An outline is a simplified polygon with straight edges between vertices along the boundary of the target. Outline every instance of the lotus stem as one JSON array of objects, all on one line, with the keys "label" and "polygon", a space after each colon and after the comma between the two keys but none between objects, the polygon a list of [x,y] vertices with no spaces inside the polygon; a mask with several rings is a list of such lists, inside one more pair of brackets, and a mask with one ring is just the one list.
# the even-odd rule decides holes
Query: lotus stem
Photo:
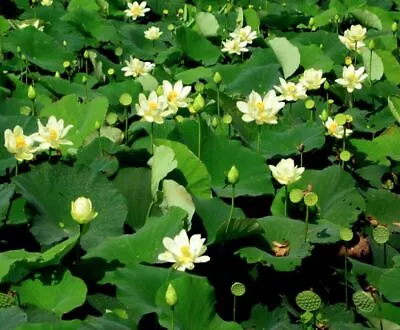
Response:
[{"label": "lotus stem", "polygon": [[217,87],[217,107],[218,119],[220,119],[220,95],[219,84]]},{"label": "lotus stem", "polygon": [[260,152],[260,148],[261,132],[261,125],[258,125],[257,140],[257,151]]},{"label": "lotus stem", "polygon": [[233,321],[235,321],[236,317],[236,297],[234,294],[233,299]]},{"label": "lotus stem", "polygon": [[171,323],[171,330],[174,330],[174,306],[171,307],[172,312]]},{"label": "lotus stem", "polygon": [[387,264],[387,245],[385,242],[383,245],[384,261],[384,265],[386,268]]},{"label": "lotus stem", "polygon": [[348,253],[347,246],[345,246],[344,264],[345,280],[345,300],[346,308],[349,309],[348,292]]},{"label": "lotus stem", "polygon": [[125,124],[125,143],[128,144],[128,113],[126,105],[124,110]]},{"label": "lotus stem", "polygon": [[305,223],[305,242],[307,241],[308,235],[308,229],[309,213],[309,208],[306,204],[306,208]]},{"label": "lotus stem", "polygon": [[151,153],[153,156],[154,152],[153,140],[154,128],[154,122],[151,122],[151,127],[150,138],[150,142],[151,146],[150,147]]},{"label": "lotus stem", "polygon": [[369,81],[372,86],[372,59],[373,51],[371,48],[370,52],[369,67]]},{"label": "lotus stem", "polygon": [[285,217],[287,216],[287,212],[288,198],[288,188],[286,184],[285,186],[285,190],[284,205],[284,213]]},{"label": "lotus stem", "polygon": [[232,187],[231,204],[228,220],[228,222],[225,231],[225,235],[227,234],[229,226],[230,226],[231,221],[233,214],[234,207],[235,193],[235,186],[233,183]]},{"label": "lotus stem", "polygon": [[198,126],[198,151],[197,155],[200,160],[201,158],[201,119],[200,114],[197,114]]}]

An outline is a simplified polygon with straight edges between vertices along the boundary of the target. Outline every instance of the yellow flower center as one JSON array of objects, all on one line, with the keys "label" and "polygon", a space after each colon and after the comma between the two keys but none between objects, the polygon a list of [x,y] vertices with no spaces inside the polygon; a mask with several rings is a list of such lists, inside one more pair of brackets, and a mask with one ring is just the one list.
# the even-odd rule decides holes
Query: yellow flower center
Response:
[{"label": "yellow flower center", "polygon": [[296,93],[296,86],[294,85],[289,85],[287,88],[287,94],[292,95],[294,96]]},{"label": "yellow flower center", "polygon": [[261,101],[260,101],[256,103],[256,107],[259,113],[260,112],[264,111],[264,103]]},{"label": "yellow flower center", "polygon": [[138,6],[133,7],[131,8],[131,12],[133,16],[139,16],[141,13],[141,8]]},{"label": "yellow flower center", "polygon": [[25,148],[26,144],[25,138],[23,136],[19,136],[17,137],[16,138],[16,147],[17,149],[21,149]]},{"label": "yellow flower center", "polygon": [[328,132],[330,135],[334,135],[337,129],[337,125],[336,122],[332,122],[329,126],[328,128]]},{"label": "yellow flower center", "polygon": [[58,134],[57,130],[53,129],[49,129],[49,139],[52,140],[57,140],[58,136]]},{"label": "yellow flower center", "polygon": [[188,263],[193,261],[193,257],[190,251],[190,247],[188,246],[184,246],[180,248],[180,250],[182,254],[183,255],[179,257],[179,263],[183,264]]},{"label": "yellow flower center", "polygon": [[346,77],[346,81],[347,80],[349,84],[356,84],[358,80],[357,76],[353,73],[351,73]]},{"label": "yellow flower center", "polygon": [[174,91],[172,91],[168,93],[168,101],[171,102],[175,102],[177,98],[178,94]]},{"label": "yellow flower center", "polygon": [[148,104],[148,106],[150,111],[154,111],[158,108],[158,104],[157,103],[153,101],[149,101]]}]

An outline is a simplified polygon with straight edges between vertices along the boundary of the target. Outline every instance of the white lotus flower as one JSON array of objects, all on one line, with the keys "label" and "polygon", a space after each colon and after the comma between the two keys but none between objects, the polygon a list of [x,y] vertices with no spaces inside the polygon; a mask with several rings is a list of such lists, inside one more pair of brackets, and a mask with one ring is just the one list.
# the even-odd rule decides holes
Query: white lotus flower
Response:
[{"label": "white lotus flower", "polygon": [[4,137],[5,143],[4,145],[8,152],[14,154],[16,159],[20,162],[27,160],[32,160],[34,156],[34,153],[38,151],[38,147],[34,146],[36,140],[31,136],[25,136],[21,127],[17,124],[12,131],[10,129],[6,129],[4,133]]},{"label": "white lotus flower", "polygon": [[357,52],[359,52],[361,48],[365,46],[364,40],[366,35],[367,29],[363,27],[360,25],[352,25],[349,29],[345,30],[343,37],[339,35],[339,40],[345,45],[347,49],[352,50],[357,50]]},{"label": "white lotus flower", "polygon": [[242,28],[237,28],[234,32],[230,33],[230,35],[232,38],[233,39],[238,39],[241,41],[239,42],[244,42],[248,44],[252,44],[253,40],[257,38],[257,32],[252,30],[250,26],[246,26]]},{"label": "white lotus flower", "polygon": [[91,200],[87,198],[83,197],[80,197],[76,199],[77,200],[71,202],[71,215],[74,220],[80,224],[86,224],[93,220],[93,219],[97,217],[98,213],[94,211]]},{"label": "white lotus flower", "polygon": [[21,23],[17,24],[17,26],[19,29],[23,29],[29,26],[33,26],[34,27],[38,30],[42,32],[43,32],[44,28],[44,26],[40,26],[40,20],[36,19],[38,20],[31,21],[33,20],[26,20]]},{"label": "white lotus flower", "polygon": [[46,150],[50,148],[59,149],[61,145],[74,145],[70,140],[63,139],[68,134],[69,130],[73,127],[73,125],[69,125],[65,128],[63,119],[58,120],[52,115],[48,120],[46,126],[43,126],[40,120],[38,120],[38,133],[34,134],[34,139],[40,143],[39,150]]},{"label": "white lotus flower", "polygon": [[351,93],[356,89],[361,89],[362,87],[362,83],[368,76],[368,75],[364,73],[365,69],[365,67],[361,67],[356,70],[355,69],[353,65],[349,65],[348,67],[344,66],[343,69],[343,77],[335,80],[335,82],[336,82],[346,88],[349,93]]},{"label": "white lotus flower", "polygon": [[304,99],[307,97],[306,92],[306,90],[302,83],[298,83],[296,84],[292,82],[286,82],[283,78],[279,78],[281,86],[274,86],[275,89],[280,93],[282,98],[287,101],[296,101],[300,99]]},{"label": "white lotus flower", "polygon": [[236,39],[229,39],[225,41],[223,41],[223,46],[222,50],[223,52],[227,52],[230,54],[235,54],[239,55],[244,52],[248,52],[248,49],[246,48],[247,44],[246,42],[242,42],[239,38],[234,38]]},{"label": "white lotus flower", "polygon": [[155,40],[159,39],[163,32],[162,33],[158,27],[151,26],[148,30],[147,29],[144,33],[145,38],[149,40]]},{"label": "white lotus flower", "polygon": [[[344,133],[344,126],[342,125],[338,125],[336,121],[330,117],[329,116],[326,122],[325,121],[325,126],[327,129],[327,135],[333,136],[334,137],[338,139],[343,139]],[[350,129],[346,128],[346,137],[350,135],[353,131]]]},{"label": "white lotus flower", "polygon": [[158,96],[156,92],[152,91],[149,95],[148,98],[142,93],[139,94],[139,103],[135,105],[137,113],[140,116],[145,120],[149,122],[154,122],[158,124],[162,124],[164,122],[164,118],[172,114],[172,111],[168,110],[168,100],[164,95]]},{"label": "white lotus flower", "polygon": [[144,1],[143,0],[140,4],[136,1],[135,1],[132,3],[128,2],[127,5],[128,5],[128,9],[124,10],[126,16],[132,18],[132,20],[136,20],[139,17],[144,17],[146,13],[150,11],[150,9],[148,8],[146,8],[147,3]]},{"label": "white lotus flower", "polygon": [[273,176],[280,184],[284,185],[288,185],[299,180],[305,169],[304,167],[297,168],[294,163],[293,159],[289,158],[287,159],[282,159],[276,166],[270,165],[269,166]]},{"label": "white lotus flower", "polygon": [[41,5],[44,6],[51,6],[53,4],[53,0],[41,0]]},{"label": "white lotus flower", "polygon": [[156,65],[150,62],[144,62],[138,59],[131,56],[130,55],[130,60],[125,62],[127,66],[123,67],[121,70],[126,73],[123,75],[126,77],[131,76],[136,77],[143,76],[147,74],[153,70],[155,66]]},{"label": "white lotus flower", "polygon": [[319,89],[322,84],[326,81],[326,78],[323,78],[322,75],[323,74],[322,70],[318,70],[311,68],[306,70],[305,70],[302,76],[299,81],[307,90],[315,90]]},{"label": "white lotus flower", "polygon": [[201,234],[198,234],[191,236],[190,241],[186,231],[183,228],[180,233],[173,238],[165,237],[163,240],[163,244],[167,251],[158,255],[158,260],[164,262],[169,262],[174,263],[172,267],[180,271],[190,270],[194,269],[195,263],[204,263],[210,260],[210,256],[203,255],[207,248],[204,244],[206,238],[201,238]]},{"label": "white lotus flower", "polygon": [[276,96],[275,90],[271,90],[262,98],[260,94],[259,94],[254,91],[251,92],[248,98],[248,102],[239,101],[237,104],[238,109],[243,113],[242,120],[246,122],[256,121],[256,124],[277,124],[277,114],[285,105],[285,103],[280,101],[280,98]]},{"label": "white lotus flower", "polygon": [[178,108],[184,108],[188,106],[189,101],[188,96],[191,91],[191,86],[184,86],[181,80],[177,81],[173,86],[169,81],[163,80],[163,93],[167,100],[169,106],[169,110],[175,113],[178,111]]}]

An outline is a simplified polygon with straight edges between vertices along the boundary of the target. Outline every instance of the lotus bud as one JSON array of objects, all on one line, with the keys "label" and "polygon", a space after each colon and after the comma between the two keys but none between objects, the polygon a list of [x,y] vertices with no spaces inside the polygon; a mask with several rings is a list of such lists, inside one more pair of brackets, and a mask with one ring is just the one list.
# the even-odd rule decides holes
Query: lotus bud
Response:
[{"label": "lotus bud", "polygon": [[60,73],[57,71],[56,71],[54,76],[57,78],[60,78]]},{"label": "lotus bud", "polygon": [[204,84],[201,82],[197,82],[195,85],[195,91],[199,93],[200,93],[204,91]]},{"label": "lotus bud", "polygon": [[371,50],[375,48],[375,44],[374,40],[370,40],[368,44],[368,48]]},{"label": "lotus bud", "polygon": [[194,100],[193,105],[192,103],[193,110],[197,113],[202,110],[205,106],[205,101],[204,97],[200,94],[198,94]]},{"label": "lotus bud", "polygon": [[330,88],[330,85],[328,81],[325,81],[323,87],[326,91],[327,90]]},{"label": "lotus bud", "polygon": [[87,50],[86,49],[83,55],[84,58],[87,59],[89,58],[89,51]]},{"label": "lotus bud", "polygon": [[328,117],[329,117],[328,113],[326,109],[323,109],[323,110],[320,116],[319,117],[323,122],[327,121]]},{"label": "lotus bud", "polygon": [[28,98],[32,100],[34,100],[36,97],[36,92],[34,87],[32,86],[34,85],[30,85],[28,88]]},{"label": "lotus bud", "polygon": [[234,185],[239,181],[239,177],[240,177],[238,169],[233,165],[229,171],[227,175],[227,182],[232,185]]},{"label": "lotus bud", "polygon": [[396,33],[398,29],[398,24],[397,22],[393,22],[391,26],[391,29],[393,33]]},{"label": "lotus bud", "polygon": [[165,299],[168,305],[172,307],[175,305],[176,305],[178,299],[176,290],[174,288],[172,285],[173,284],[169,284],[165,294]]},{"label": "lotus bud", "polygon": [[91,200],[87,198],[83,197],[78,197],[75,201],[71,202],[71,215],[74,220],[80,224],[86,224],[93,220],[93,219],[97,217],[98,213],[94,211]]},{"label": "lotus bud", "polygon": [[352,64],[352,58],[350,56],[346,56],[345,59],[345,65],[349,66],[350,65]]},{"label": "lotus bud", "polygon": [[219,72],[215,72],[214,77],[213,75],[213,80],[216,84],[220,84],[222,81],[222,77],[220,73]]}]

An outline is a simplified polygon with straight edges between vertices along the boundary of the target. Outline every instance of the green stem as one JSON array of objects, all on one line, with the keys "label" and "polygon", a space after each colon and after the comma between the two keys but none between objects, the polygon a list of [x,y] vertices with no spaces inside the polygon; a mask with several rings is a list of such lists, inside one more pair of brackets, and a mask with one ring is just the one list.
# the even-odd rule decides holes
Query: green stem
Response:
[{"label": "green stem", "polygon": [[351,109],[353,108],[352,93],[348,93],[349,100],[348,98],[349,102],[348,106],[350,110]]},{"label": "green stem", "polygon": [[152,156],[154,153],[153,141],[154,127],[154,122],[152,122],[151,125],[150,140],[150,145],[151,143],[150,149]]},{"label": "green stem", "polygon": [[308,235],[308,229],[309,213],[309,208],[310,207],[306,206],[305,224],[305,242],[307,241]]},{"label": "green stem", "polygon": [[35,116],[36,116],[35,102],[36,101],[32,100],[32,115]]},{"label": "green stem", "polygon": [[348,294],[348,255],[347,246],[345,246],[345,256],[344,263],[345,281],[345,300],[346,308],[349,309]]},{"label": "green stem", "polygon": [[357,40],[355,43],[355,48],[354,63],[354,68],[356,66],[357,62],[357,53],[358,55],[357,50]]},{"label": "green stem", "polygon": [[128,115],[127,108],[126,106],[124,111],[125,123],[125,143],[128,144]]},{"label": "green stem", "polygon": [[147,222],[148,218],[149,219],[152,209],[154,205],[154,200],[152,200],[149,206],[146,214],[146,218],[145,222]]},{"label": "green stem", "polygon": [[301,150],[300,155],[300,167],[303,167],[303,153]]},{"label": "green stem", "polygon": [[284,202],[284,213],[285,217],[287,216],[287,212],[288,196],[288,188],[286,184],[285,186],[285,195],[284,199],[285,197]]},{"label": "green stem", "polygon": [[387,245],[385,242],[383,245],[384,261],[384,265],[386,268],[387,264]]},{"label": "green stem", "polygon": [[369,67],[369,72],[368,77],[369,75],[369,81],[372,86],[372,78],[371,80],[372,74],[372,59],[373,51],[371,48],[370,52]]},{"label": "green stem", "polygon": [[261,134],[261,125],[256,125],[258,126],[257,137],[257,152],[260,152],[260,148]]},{"label": "green stem", "polygon": [[171,330],[174,330],[174,306],[171,307],[172,312],[171,323]]},{"label": "green stem", "polygon": [[17,160],[17,163],[15,167],[15,176],[19,175],[18,174],[18,165],[19,165]]},{"label": "green stem", "polygon": [[200,160],[201,158],[201,119],[200,114],[197,114],[198,126],[198,153],[197,155]]},{"label": "green stem", "polygon": [[236,317],[236,296],[233,296],[233,321],[235,321]]},{"label": "green stem", "polygon": [[220,119],[220,96],[219,85],[217,85],[217,107],[218,119]]},{"label": "green stem", "polygon": [[229,226],[230,226],[231,221],[233,214],[234,207],[235,193],[235,185],[232,185],[232,190],[231,201],[231,205],[229,214],[228,221],[225,231],[225,234],[227,234]]},{"label": "green stem", "polygon": [[315,109],[311,109],[310,112],[310,120],[311,122],[315,122]]}]

